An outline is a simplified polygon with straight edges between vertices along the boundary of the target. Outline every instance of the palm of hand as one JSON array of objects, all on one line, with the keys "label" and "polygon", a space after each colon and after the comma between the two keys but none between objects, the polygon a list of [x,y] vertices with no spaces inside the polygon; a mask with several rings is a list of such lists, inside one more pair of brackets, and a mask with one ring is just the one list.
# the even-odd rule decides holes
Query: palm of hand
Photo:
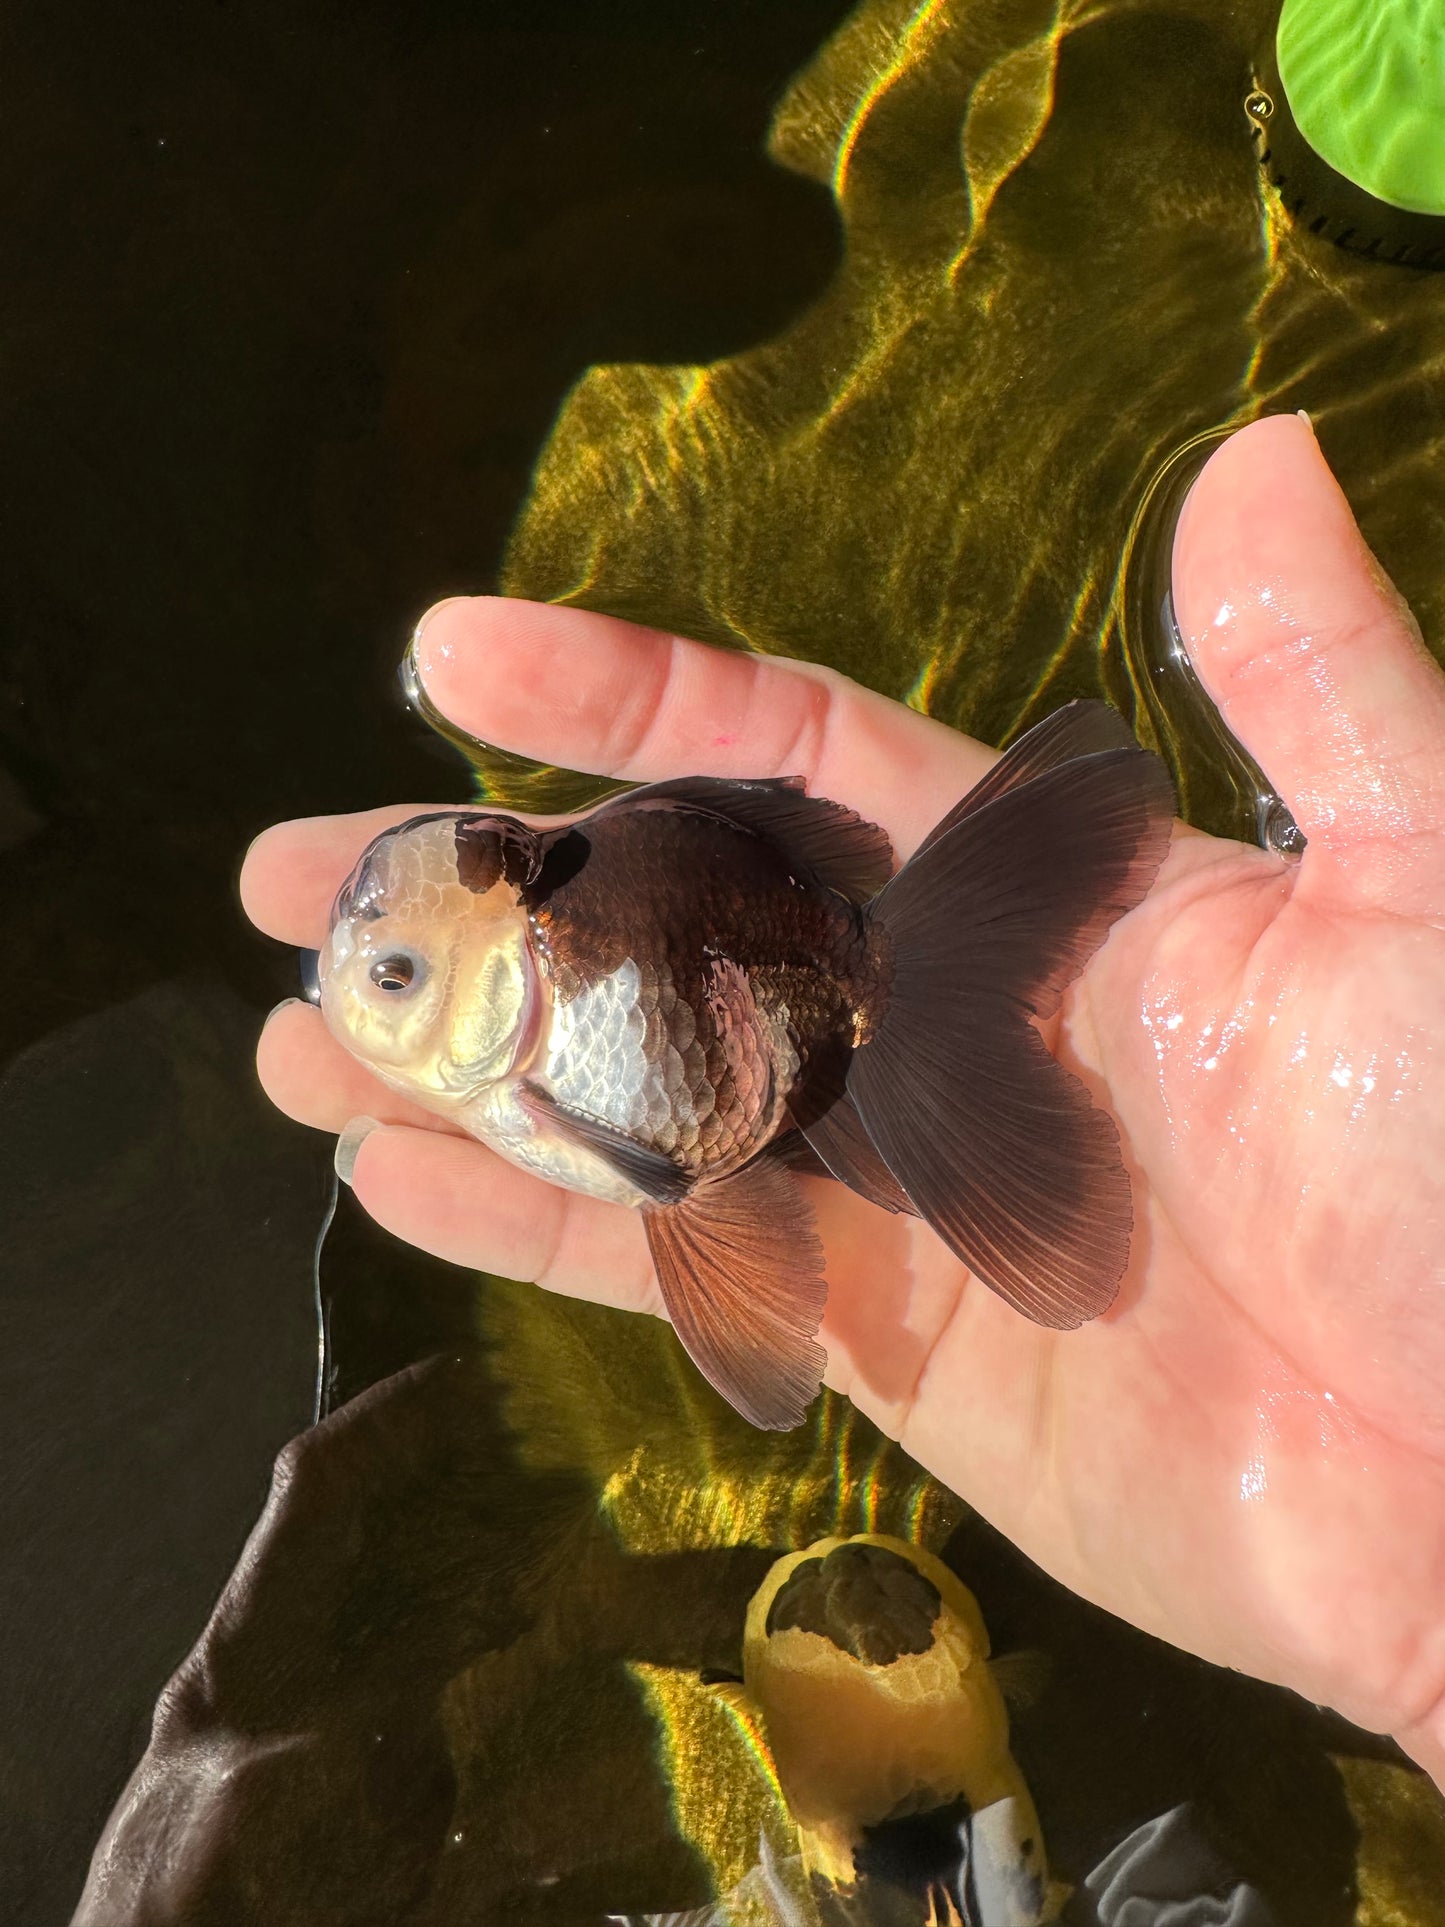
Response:
[{"label": "palm of hand", "polygon": [[816,1193],[837,1303],[830,1316],[831,1380],[1066,1582],[1123,1616],[1221,1662],[1283,1681],[1372,1725],[1407,1731],[1439,1696],[1445,1647],[1431,1622],[1444,1555],[1445,1335],[1430,1286],[1439,1266],[1445,1100],[1422,1074],[1423,1039],[1445,1039],[1445,934],[1428,925],[1381,916],[1327,916],[1295,899],[1302,873],[1258,852],[1200,837],[1179,839],[1151,896],[1127,921],[1064,1006],[1062,1052],[1105,1094],[1131,1149],[1136,1231],[1131,1266],[1115,1307],[1091,1328],[1062,1335],[1023,1325],[915,1222],[889,1232],[867,1206],[829,1186]]},{"label": "palm of hand", "polygon": [[[1306,429],[1280,420],[1248,430],[1216,456],[1184,514],[1175,586],[1198,666],[1232,724],[1285,789],[1312,841],[1302,866],[1188,833],[1178,838],[1160,879],[1067,996],[1053,1043],[1119,1117],[1134,1177],[1135,1245],[1118,1304],[1092,1327],[1062,1335],[1030,1326],[979,1285],[917,1221],[887,1218],[835,1184],[813,1187],[829,1257],[828,1378],[1061,1578],[1127,1618],[1209,1657],[1276,1679],[1400,1737],[1439,1774],[1445,1634],[1435,1623],[1445,1565],[1445,1332],[1439,1303],[1445,1235],[1445,1104],[1431,1073],[1445,1029],[1445,688],[1382,592]],[[982,770],[983,753],[905,712],[819,674],[721,657],[570,611],[522,611],[487,619],[485,690],[457,611],[428,625],[423,666],[431,699],[479,736],[536,755],[626,775],[804,772],[813,788],[875,816],[905,854]],[[623,1304],[657,1308],[639,1225],[631,1214],[542,1187],[379,1092],[301,1009],[267,1026],[262,1078],[284,1109],[333,1130],[362,1110],[404,1127],[368,1140],[353,1179],[366,1208],[397,1232],[450,1257]],[[377,818],[282,827],[254,850],[242,885],[256,921],[292,941],[315,942],[330,894]],[[1274,503],[1274,549],[1262,560],[1254,493]],[[1191,625],[1188,604],[1219,614]]]},{"label": "palm of hand", "polygon": [[1366,1724],[1404,1728],[1427,1713],[1445,1683],[1445,1651],[1433,1622],[1445,1544],[1441,1459],[1445,1338],[1437,1305],[1444,1108],[1422,1071],[1422,1038],[1445,1039],[1445,936],[1430,927],[1378,916],[1325,915],[1268,859],[1189,843],[1084,994],[1096,1012],[1109,1095],[1137,1160],[1135,1264],[1095,1347],[1069,1348],[1058,1399],[1082,1435],[1073,1443],[1054,1415],[1061,1488],[1077,1500],[1083,1466],[1112,1485],[1112,1503],[1088,1493],[1077,1584],[1119,1611],[1205,1654],[1345,1706]]}]

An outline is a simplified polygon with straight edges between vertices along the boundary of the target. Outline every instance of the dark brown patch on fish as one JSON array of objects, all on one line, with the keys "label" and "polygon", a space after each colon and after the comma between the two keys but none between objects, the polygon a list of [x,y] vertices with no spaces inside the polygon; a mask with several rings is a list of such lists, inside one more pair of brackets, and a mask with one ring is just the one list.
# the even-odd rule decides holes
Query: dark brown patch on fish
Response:
[{"label": "dark brown patch on fish", "polygon": [[840,1651],[873,1666],[888,1666],[903,1656],[927,1653],[934,1641],[934,1626],[942,1606],[939,1590],[911,1562],[886,1547],[845,1542],[821,1558],[807,1560],[794,1569],[773,1600],[765,1622],[768,1637],[793,1627],[825,1638]]},{"label": "dark brown patch on fish", "polygon": [[510,819],[489,815],[480,815],[458,819],[454,834],[458,880],[474,893],[483,894],[504,879],[519,889],[535,880],[543,861],[543,845],[536,832]]}]

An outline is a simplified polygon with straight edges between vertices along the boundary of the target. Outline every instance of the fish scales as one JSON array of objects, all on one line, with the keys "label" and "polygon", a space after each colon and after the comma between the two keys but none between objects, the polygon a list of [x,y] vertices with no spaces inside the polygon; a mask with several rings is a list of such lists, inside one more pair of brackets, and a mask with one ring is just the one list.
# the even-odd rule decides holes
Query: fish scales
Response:
[{"label": "fish scales", "polygon": [[539,877],[532,919],[555,999],[542,1084],[559,1101],[607,1121],[699,1175],[733,1169],[771,1136],[806,1067],[822,1047],[851,1041],[878,977],[876,945],[870,947],[859,911],[835,893],[800,883],[780,855],[759,838],[696,811],[655,809],[600,818],[586,827],[587,858],[556,886]]}]

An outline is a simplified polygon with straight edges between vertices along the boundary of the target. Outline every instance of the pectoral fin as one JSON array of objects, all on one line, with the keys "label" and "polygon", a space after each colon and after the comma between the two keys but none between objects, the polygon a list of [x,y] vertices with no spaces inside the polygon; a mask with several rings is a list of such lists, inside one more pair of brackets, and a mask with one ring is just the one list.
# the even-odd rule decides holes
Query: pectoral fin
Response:
[{"label": "pectoral fin", "polygon": [[534,1084],[524,1084],[520,1100],[527,1111],[576,1144],[597,1155],[646,1196],[660,1203],[671,1203],[686,1196],[693,1181],[687,1172],[664,1154],[642,1144],[604,1122],[564,1106]]},{"label": "pectoral fin", "polygon": [[1053,1663],[1048,1655],[1038,1649],[1023,1649],[989,1661],[989,1666],[995,1682],[1009,1707],[1014,1713],[1029,1710],[1042,1698],[1053,1672]]},{"label": "pectoral fin", "polygon": [[700,1187],[678,1205],[643,1206],[643,1218],[664,1301],[679,1338],[700,1371],[743,1416],[760,1429],[787,1430],[799,1424],[819,1390],[827,1355],[815,1340],[827,1294],[822,1249],[811,1210],[791,1174],[771,1159],[757,1159],[732,1176]]}]

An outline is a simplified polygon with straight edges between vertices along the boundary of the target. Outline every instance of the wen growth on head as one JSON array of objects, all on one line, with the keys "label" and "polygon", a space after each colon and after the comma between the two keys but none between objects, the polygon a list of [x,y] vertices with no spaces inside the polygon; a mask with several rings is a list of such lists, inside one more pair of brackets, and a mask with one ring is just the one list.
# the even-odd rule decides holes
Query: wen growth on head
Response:
[{"label": "wen growth on head", "polygon": [[562,1186],[640,1209],[666,1308],[697,1367],[756,1426],[794,1427],[818,1391],[825,1357],[816,1340],[826,1297],[823,1252],[797,1172],[828,1173],[886,1210],[918,1214],[983,1282],[1036,1323],[1071,1329],[1109,1306],[1128,1260],[1132,1202],[1114,1125],[1045,1047],[1031,1019],[1049,1015],[1117,919],[1145,895],[1167,850],[1174,801],[1165,772],[1103,703],[1073,703],[1027,733],[945,818],[897,875],[884,832],[792,780],[682,779],[628,792],[571,826],[538,830],[501,815],[461,811],[422,815],[376,838],[339,895],[319,965],[324,1016],[335,1036],[382,1080],[516,1163]]}]

